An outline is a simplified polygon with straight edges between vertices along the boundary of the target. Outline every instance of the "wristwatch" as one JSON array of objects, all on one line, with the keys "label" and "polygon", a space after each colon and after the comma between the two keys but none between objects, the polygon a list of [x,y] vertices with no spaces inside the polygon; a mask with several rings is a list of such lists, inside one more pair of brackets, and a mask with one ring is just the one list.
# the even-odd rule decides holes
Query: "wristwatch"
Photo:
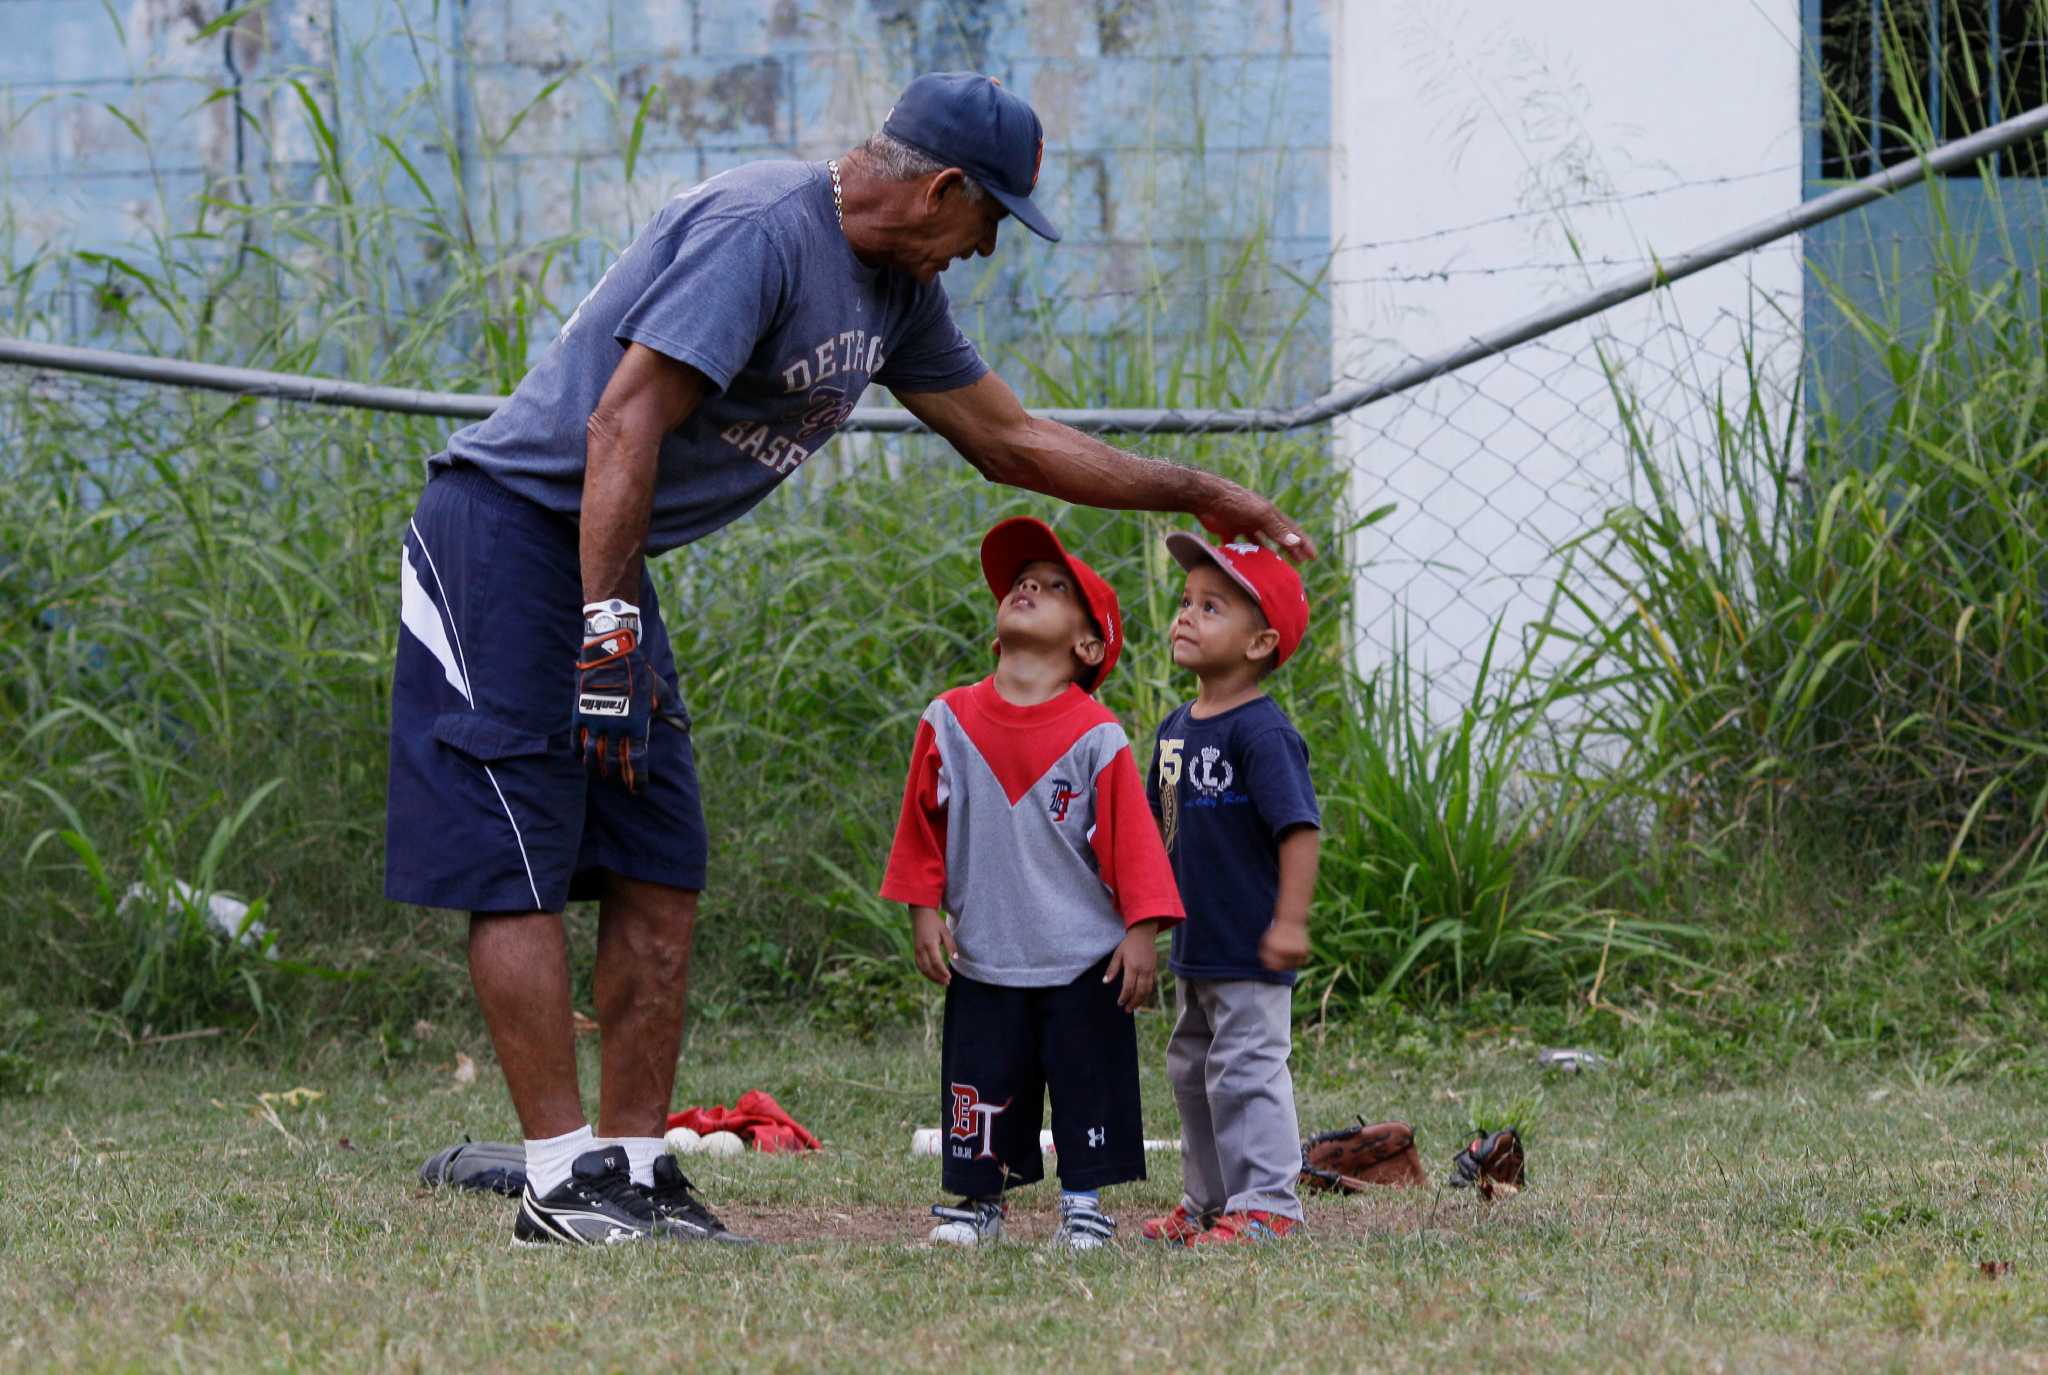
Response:
[{"label": "wristwatch", "polygon": [[586,636],[593,637],[605,635],[622,628],[633,631],[636,636],[640,628],[641,615],[638,607],[617,598],[586,604],[583,609]]}]

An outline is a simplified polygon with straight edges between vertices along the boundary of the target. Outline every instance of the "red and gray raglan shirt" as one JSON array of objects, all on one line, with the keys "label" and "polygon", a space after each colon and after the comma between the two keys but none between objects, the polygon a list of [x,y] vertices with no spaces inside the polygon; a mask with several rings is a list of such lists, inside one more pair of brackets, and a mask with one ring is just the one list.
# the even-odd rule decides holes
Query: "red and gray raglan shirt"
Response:
[{"label": "red and gray raglan shirt", "polygon": [[979,982],[1018,988],[1069,984],[1119,945],[1129,925],[1153,918],[1183,919],[1183,906],[1124,731],[1114,715],[1078,686],[1043,704],[1019,707],[999,697],[992,678],[941,694],[921,717],[882,895],[886,899],[947,912],[959,951],[952,968]]}]

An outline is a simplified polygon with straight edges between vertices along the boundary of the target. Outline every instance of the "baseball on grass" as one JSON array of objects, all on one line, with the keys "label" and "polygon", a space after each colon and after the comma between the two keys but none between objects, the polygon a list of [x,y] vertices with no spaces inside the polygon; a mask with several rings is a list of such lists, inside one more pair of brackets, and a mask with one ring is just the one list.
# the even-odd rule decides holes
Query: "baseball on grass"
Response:
[{"label": "baseball on grass", "polygon": [[701,1149],[706,1153],[715,1157],[730,1157],[740,1155],[744,1149],[744,1143],[738,1135],[729,1131],[718,1131],[706,1135],[702,1138]]},{"label": "baseball on grass", "polygon": [[664,1138],[666,1148],[670,1153],[679,1155],[697,1153],[703,1149],[703,1138],[691,1128],[679,1126],[667,1131]]}]

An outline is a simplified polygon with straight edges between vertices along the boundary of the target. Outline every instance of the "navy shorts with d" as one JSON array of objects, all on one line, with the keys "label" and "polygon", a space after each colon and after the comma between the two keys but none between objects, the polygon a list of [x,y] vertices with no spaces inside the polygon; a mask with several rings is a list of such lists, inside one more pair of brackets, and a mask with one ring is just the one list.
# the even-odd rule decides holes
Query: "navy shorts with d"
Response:
[{"label": "navy shorts with d", "polygon": [[[403,542],[401,624],[393,681],[385,892],[391,900],[474,911],[560,911],[572,900],[600,896],[604,872],[696,891],[704,885],[707,839],[689,732],[658,720],[649,747],[647,778],[639,796],[589,774],[572,747],[571,730],[583,601],[576,523],[511,493],[474,469],[436,467],[408,525]],[[651,581],[643,574],[640,602],[648,661],[679,704],[677,673]]]},{"label": "navy shorts with d", "polygon": [[1087,1190],[1145,1178],[1137,1041],[1134,1019],[1117,1005],[1119,985],[1103,983],[1109,955],[1067,984],[1047,987],[1010,987],[984,983],[954,972],[946,988],[942,1037],[943,1188],[964,1197],[988,1197],[1044,1178],[1039,1138],[1044,1102],[1050,1091],[1052,1129],[1060,1182],[1068,1190]]}]

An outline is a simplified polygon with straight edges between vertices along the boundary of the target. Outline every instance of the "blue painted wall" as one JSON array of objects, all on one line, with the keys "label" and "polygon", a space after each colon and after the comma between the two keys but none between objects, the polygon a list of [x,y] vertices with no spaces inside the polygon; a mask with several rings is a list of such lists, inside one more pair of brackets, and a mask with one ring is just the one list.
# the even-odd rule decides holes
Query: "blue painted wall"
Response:
[{"label": "blue painted wall", "polygon": [[[902,83],[918,71],[968,66],[995,74],[1036,106],[1049,131],[1040,194],[1068,236],[1056,249],[1015,232],[990,264],[960,265],[947,278],[964,316],[988,346],[1025,339],[1029,312],[1050,309],[1060,330],[1098,336],[1153,325],[1171,333],[1192,327],[1248,235],[1267,233],[1270,258],[1313,275],[1327,257],[1330,62],[1325,0],[446,0],[277,0],[210,34],[230,0],[0,0],[0,195],[13,257],[83,248],[122,253],[194,224],[198,196],[285,198],[309,194],[318,148],[301,104],[310,98],[346,153],[365,154],[380,133],[407,151],[438,201],[450,203],[456,150],[473,212],[509,251],[587,233],[549,289],[565,309],[665,194],[754,157],[829,157],[871,133]],[[1327,320],[1318,307],[1303,330],[1283,386],[1294,396],[1319,390],[1327,378]],[[57,317],[71,338],[94,335],[91,303],[75,301]],[[630,185],[624,155],[637,110],[655,89]],[[1270,290],[1275,319],[1236,318],[1253,335],[1270,331],[1299,294]],[[421,194],[400,179],[361,192],[416,206]],[[403,269],[431,275],[430,260]]]},{"label": "blue painted wall", "polygon": [[[2036,177],[2004,175],[1995,161],[1980,166],[1980,175],[1952,175],[1909,188],[1861,210],[1822,223],[1803,235],[1805,274],[1803,330],[1809,352],[1809,397],[1848,427],[1878,426],[1900,391],[1892,369],[1906,364],[1887,358],[1841,308],[1884,322],[1879,339],[1911,341],[1931,324],[1938,269],[1966,262],[1969,280],[1981,289],[2035,267],[2048,252],[2048,184]],[[1813,199],[1843,184],[1823,179],[1822,96],[1817,76],[1824,11],[1822,0],[1800,0],[1807,61],[1803,65],[1805,198]],[[2040,91],[2002,92],[1988,112],[1991,119],[2008,117],[2031,105]],[[1871,140],[1879,138],[1879,112],[1868,110]],[[1938,107],[1942,83],[1922,76]],[[1944,12],[1927,0],[1925,14],[1938,22]],[[1896,13],[1913,12],[1911,0],[1894,0]],[[1878,169],[1867,161],[1852,172],[1858,177]],[[1955,138],[1963,131],[1952,126],[1940,137]]]}]

